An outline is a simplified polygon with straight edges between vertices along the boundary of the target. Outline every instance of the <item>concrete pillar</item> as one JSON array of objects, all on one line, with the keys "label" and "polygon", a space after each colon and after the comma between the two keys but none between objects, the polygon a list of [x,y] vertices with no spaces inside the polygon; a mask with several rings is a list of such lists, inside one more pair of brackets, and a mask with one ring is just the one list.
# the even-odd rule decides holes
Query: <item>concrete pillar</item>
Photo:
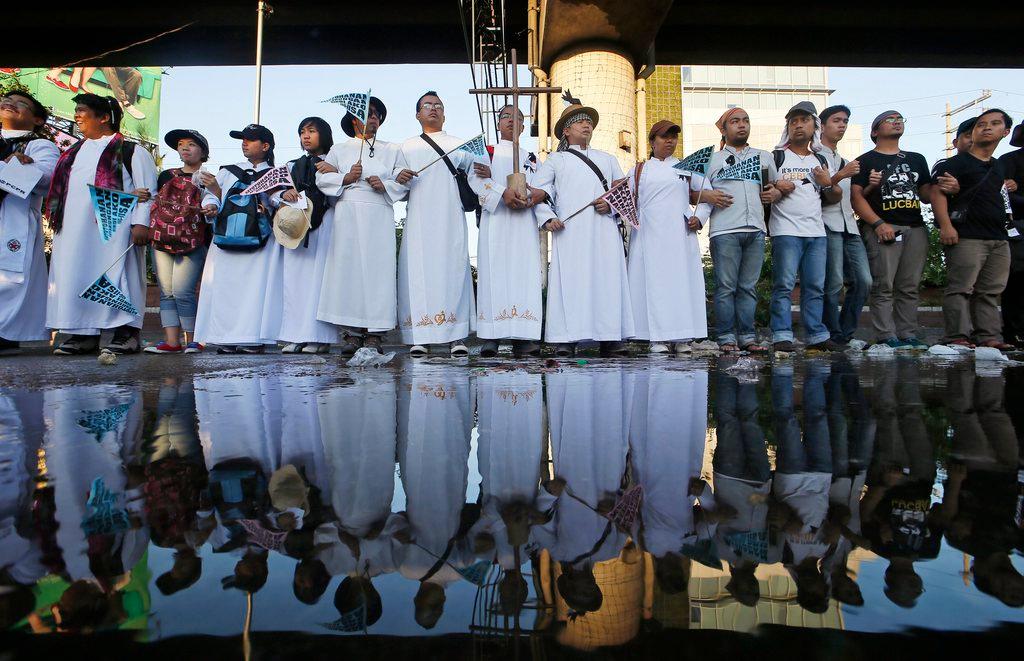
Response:
[{"label": "concrete pillar", "polygon": [[[584,45],[570,50],[558,56],[550,68],[551,85],[570,90],[572,95],[581,100],[584,105],[596,108],[600,116],[599,122],[591,146],[615,155],[625,173],[635,164],[638,144],[636,122],[636,88],[634,66],[630,58],[620,52],[603,45],[588,46]],[[552,127],[566,104],[558,105],[553,103],[550,114]],[[620,148],[624,142],[628,150]]]}]

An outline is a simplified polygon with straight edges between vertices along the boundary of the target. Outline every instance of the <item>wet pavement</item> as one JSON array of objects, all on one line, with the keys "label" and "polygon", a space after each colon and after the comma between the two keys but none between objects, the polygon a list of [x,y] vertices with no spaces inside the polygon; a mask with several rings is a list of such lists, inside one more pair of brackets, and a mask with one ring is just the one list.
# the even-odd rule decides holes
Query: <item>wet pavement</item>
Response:
[{"label": "wet pavement", "polygon": [[844,653],[851,658],[963,645],[975,653],[1017,636],[1024,621],[1022,367],[936,357],[800,357],[784,360],[654,357],[619,360],[502,361],[398,358],[383,369],[347,369],[338,355],[229,357],[206,354],[193,359],[133,355],[105,368],[92,357],[57,359],[30,355],[0,359],[0,567],[0,645],[18,658],[78,649],[85,634],[102,656],[316,658],[347,652],[363,658],[415,653],[428,658],[561,658],[590,650],[636,658],[684,652],[730,657],[773,648],[814,658]]}]

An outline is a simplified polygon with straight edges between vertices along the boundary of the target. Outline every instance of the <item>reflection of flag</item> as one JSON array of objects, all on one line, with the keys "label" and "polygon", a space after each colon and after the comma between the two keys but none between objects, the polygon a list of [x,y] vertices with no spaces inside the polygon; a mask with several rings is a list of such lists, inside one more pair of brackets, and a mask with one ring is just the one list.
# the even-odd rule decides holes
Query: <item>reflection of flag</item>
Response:
[{"label": "reflection of flag", "polygon": [[709,539],[699,540],[694,544],[683,544],[681,548],[681,553],[699,563],[716,570],[721,570],[722,563],[718,554],[717,547],[713,541]]},{"label": "reflection of flag", "polygon": [[136,316],[140,314],[137,309],[120,289],[111,282],[104,272],[98,279],[78,296],[83,299],[93,301]]},{"label": "reflection of flag", "polygon": [[479,587],[483,586],[489,573],[491,567],[491,563],[485,560],[481,560],[468,567],[458,569],[458,573],[469,582]]},{"label": "reflection of flag", "polygon": [[88,184],[98,225],[102,242],[107,243],[136,204],[138,197],[132,194],[105,188],[98,187]]},{"label": "reflection of flag", "polygon": [[340,94],[323,101],[325,103],[336,103],[345,107],[347,111],[364,123],[368,120],[368,109],[371,89],[364,93],[352,93]]},{"label": "reflection of flag", "polygon": [[107,409],[95,411],[84,411],[82,416],[77,420],[77,424],[86,429],[95,436],[97,441],[101,441],[104,434],[117,429],[119,425],[134,402],[124,404],[116,405]]},{"label": "reflection of flag", "polygon": [[127,512],[123,509],[115,507],[119,495],[112,492],[107,488],[102,477],[97,477],[92,482],[87,502],[89,513],[82,519],[81,526],[86,535],[109,534],[120,532],[128,529],[130,525]]},{"label": "reflection of flag", "polygon": [[264,174],[240,193],[243,195],[254,195],[266,192],[281,186],[294,187],[287,165],[282,165],[277,167],[266,170]]},{"label": "reflection of flag", "polygon": [[761,562],[767,562],[768,558],[767,553],[768,533],[765,531],[751,531],[749,532],[738,532],[727,534],[725,538],[730,547],[739,555],[745,555]]},{"label": "reflection of flag", "polygon": [[262,526],[258,520],[250,519],[240,519],[239,522],[246,531],[248,540],[266,549],[278,551],[282,548],[286,533],[282,532],[275,532],[268,530]]},{"label": "reflection of flag", "polygon": [[695,173],[703,175],[706,174],[706,168],[711,158],[714,148],[713,146],[708,146],[691,154],[672,167],[687,173]]},{"label": "reflection of flag", "polygon": [[754,156],[721,170],[715,178],[718,180],[739,180],[760,182],[761,174],[761,162],[759,156]]},{"label": "reflection of flag", "polygon": [[618,525],[621,530],[628,530],[632,529],[638,514],[643,495],[643,489],[641,485],[635,485],[627,490],[617,501],[611,510],[605,515],[608,519]]},{"label": "reflection of flag", "polygon": [[465,151],[477,156],[487,156],[487,151],[484,136],[482,133],[477,136],[467,141],[458,147],[457,150]]},{"label": "reflection of flag", "polygon": [[365,604],[361,604],[356,608],[340,614],[339,618],[333,622],[321,623],[323,627],[333,631],[348,632],[357,632],[366,630],[366,611]]},{"label": "reflection of flag", "polygon": [[640,226],[637,210],[633,194],[628,185],[628,180],[623,180],[600,197],[606,200],[616,214],[625,219],[637,230]]}]

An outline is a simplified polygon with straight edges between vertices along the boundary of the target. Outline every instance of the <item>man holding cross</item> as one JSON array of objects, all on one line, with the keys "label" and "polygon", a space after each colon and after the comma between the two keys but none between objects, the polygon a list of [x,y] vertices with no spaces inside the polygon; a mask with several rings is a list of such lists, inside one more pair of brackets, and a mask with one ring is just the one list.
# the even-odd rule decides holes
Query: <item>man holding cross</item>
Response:
[{"label": "man holding cross", "polygon": [[458,148],[464,141],[443,131],[444,105],[435,92],[429,91],[419,98],[416,105],[416,116],[424,133],[404,141],[394,173],[396,182],[408,190],[408,206],[398,264],[398,320],[403,343],[414,345],[409,352],[415,356],[427,355],[427,345],[449,343],[452,357],[468,356],[468,350],[463,341],[475,327],[475,309],[468,250],[468,230],[457,179],[460,172],[478,185],[471,166],[477,157]]},{"label": "man holding cross", "polygon": [[598,340],[603,355],[625,355],[626,348],[622,340],[634,336],[634,324],[622,238],[609,204],[600,197],[616,182],[624,177],[621,168],[613,155],[588,147],[600,115],[595,109],[574,102],[565,109],[554,127],[554,135],[563,140],[557,152],[550,155],[539,169],[532,185],[548,193],[548,202],[537,207],[537,225],[553,233],[547,304],[546,341],[557,344],[556,353],[561,356],[572,356],[579,340]]}]

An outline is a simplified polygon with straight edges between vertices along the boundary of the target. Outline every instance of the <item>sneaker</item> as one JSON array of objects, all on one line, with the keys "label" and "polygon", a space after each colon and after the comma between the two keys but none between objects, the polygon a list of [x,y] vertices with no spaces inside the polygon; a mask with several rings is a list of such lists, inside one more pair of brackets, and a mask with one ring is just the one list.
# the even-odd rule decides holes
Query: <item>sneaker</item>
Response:
[{"label": "sneaker", "polygon": [[380,336],[376,335],[367,335],[363,340],[362,347],[371,349],[379,354],[383,354],[382,347],[382,340]]},{"label": "sneaker", "polygon": [[426,346],[422,345],[415,345],[410,348],[410,355],[414,357],[423,357],[428,355],[428,350]]},{"label": "sneaker", "polygon": [[541,355],[541,346],[536,342],[529,340],[513,340],[512,345],[513,355],[518,358],[525,356],[534,357]]},{"label": "sneaker", "polygon": [[600,344],[600,354],[607,357],[614,356],[619,357],[628,355],[628,348],[624,342],[620,341],[602,341]]},{"label": "sneaker", "polygon": [[122,106],[125,113],[137,120],[142,120],[146,118],[146,115],[135,106],[129,103],[122,104]]},{"label": "sneaker", "polygon": [[99,336],[72,335],[52,351],[56,355],[81,355],[94,353],[98,349],[99,343]]},{"label": "sneaker", "polygon": [[261,345],[239,345],[237,348],[237,353],[254,355],[263,354],[265,351],[265,345],[259,344]]},{"label": "sneaker", "polygon": [[649,352],[653,354],[662,354],[669,353],[669,349],[668,345],[664,343],[657,342],[655,343],[651,343],[649,348]]},{"label": "sneaker", "polygon": [[824,340],[824,341],[810,345],[805,348],[809,351],[828,352],[840,352],[844,350],[844,347],[831,339]]},{"label": "sneaker", "polygon": [[889,346],[895,350],[909,348],[909,346],[906,342],[895,337],[893,337],[879,343]]},{"label": "sneaker", "polygon": [[481,345],[480,356],[486,358],[491,358],[497,356],[499,347],[497,340],[487,340]]},{"label": "sneaker", "polygon": [[238,353],[238,347],[234,345],[223,345],[219,346],[216,353],[223,355],[232,355]]},{"label": "sneaker", "polygon": [[678,342],[674,344],[674,352],[677,354],[688,354],[692,353],[692,345],[688,342]]},{"label": "sneaker", "polygon": [[183,353],[183,348],[179,345],[171,345],[165,341],[158,344],[158,345],[145,347],[144,352],[154,354],[160,354]]},{"label": "sneaker", "polygon": [[774,342],[772,346],[773,350],[777,352],[790,353],[794,352],[796,349],[793,341],[785,341]]},{"label": "sneaker", "polygon": [[330,352],[331,345],[328,343],[306,343],[300,353],[309,354],[321,354]]},{"label": "sneaker", "polygon": [[365,346],[365,338],[358,336],[345,334],[341,346],[341,355],[348,357],[353,356],[361,347]]},{"label": "sneaker", "polygon": [[189,342],[186,346],[184,350],[184,354],[192,354],[201,353],[205,350],[205,346],[203,344],[196,342]]},{"label": "sneaker", "polygon": [[469,351],[465,344],[461,341],[455,341],[450,344],[450,355],[453,357],[465,357],[469,355]]},{"label": "sneaker", "polygon": [[114,334],[114,336],[109,344],[103,348],[103,351],[120,355],[138,353],[141,349],[138,331],[134,329],[128,330],[117,329]]},{"label": "sneaker", "polygon": [[306,343],[289,343],[284,346],[281,350],[281,354],[296,354],[301,353],[306,346]]},{"label": "sneaker", "polygon": [[903,338],[905,339],[897,340],[903,344],[904,348],[915,350],[926,350],[930,347],[915,337]]}]

